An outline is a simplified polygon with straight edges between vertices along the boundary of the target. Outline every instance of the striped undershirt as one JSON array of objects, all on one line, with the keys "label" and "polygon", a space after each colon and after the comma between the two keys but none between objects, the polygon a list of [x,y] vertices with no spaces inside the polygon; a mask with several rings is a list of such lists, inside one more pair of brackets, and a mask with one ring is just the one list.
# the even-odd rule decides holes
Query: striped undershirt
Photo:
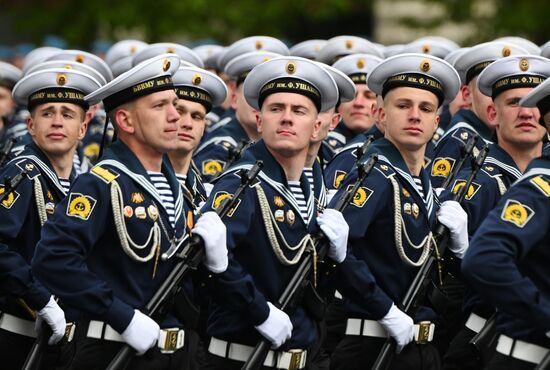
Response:
[{"label": "striped undershirt", "polygon": [[300,181],[288,181],[288,183],[289,187],[297,202],[299,209],[300,213],[307,224],[309,221],[307,216],[308,214],[307,209],[307,205],[303,192],[301,188]]},{"label": "striped undershirt", "polygon": [[66,194],[68,194],[70,186],[71,185],[69,180],[67,179],[62,178],[58,178],[59,182]]},{"label": "striped undershirt", "polygon": [[187,176],[183,174],[176,174],[176,176],[180,183],[184,186],[185,186],[186,180],[186,178]]},{"label": "striped undershirt", "polygon": [[151,171],[147,171],[148,174],[152,182],[160,196],[162,203],[166,210],[172,227],[175,227],[175,213],[174,196],[165,176],[160,172]]},{"label": "striped undershirt", "polygon": [[414,176],[412,176],[415,183],[417,189],[423,200],[425,200],[425,195],[424,195],[422,182],[420,177]]}]

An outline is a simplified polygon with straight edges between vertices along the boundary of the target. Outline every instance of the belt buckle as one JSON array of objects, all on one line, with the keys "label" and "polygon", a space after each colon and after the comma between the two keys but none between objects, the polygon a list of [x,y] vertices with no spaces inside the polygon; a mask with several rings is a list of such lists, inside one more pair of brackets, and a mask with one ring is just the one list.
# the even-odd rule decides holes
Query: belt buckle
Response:
[{"label": "belt buckle", "polygon": [[167,329],[160,329],[164,334],[164,339],[163,343],[159,343],[160,351],[166,354],[173,353],[177,350],[183,347],[184,343],[184,331],[177,328],[171,328]]},{"label": "belt buckle", "polygon": [[303,352],[302,350],[290,350],[288,351],[291,355],[291,356],[288,370],[296,370],[301,369],[301,365]]},{"label": "belt buckle", "polygon": [[432,327],[433,324],[429,321],[422,321],[417,324],[418,330],[416,340],[415,340],[417,344],[426,344],[431,341],[432,337],[431,333]]},{"label": "belt buckle", "polygon": [[67,342],[71,342],[73,339],[76,327],[76,323],[72,322],[70,322],[66,324],[66,325],[64,337],[65,338]]}]

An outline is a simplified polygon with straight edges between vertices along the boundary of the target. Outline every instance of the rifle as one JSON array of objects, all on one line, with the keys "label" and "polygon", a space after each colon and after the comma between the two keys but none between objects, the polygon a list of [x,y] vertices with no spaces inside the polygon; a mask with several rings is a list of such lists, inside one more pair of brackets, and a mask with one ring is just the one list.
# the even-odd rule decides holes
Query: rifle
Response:
[{"label": "rifle", "polygon": [[226,162],[225,169],[229,168],[230,167],[232,163],[241,158],[242,153],[253,143],[247,140],[243,139],[241,139],[236,147],[230,147],[228,150],[228,161]]},{"label": "rifle", "polygon": [[358,148],[356,158],[357,156],[357,161],[360,161],[361,159],[366,153],[370,145],[375,139],[374,140],[374,135],[369,135],[365,140],[360,148]]},{"label": "rifle", "polygon": [[[399,308],[410,316],[414,316],[414,312],[418,307],[426,295],[428,287],[431,281],[430,277],[432,270],[437,263],[441,263],[441,256],[445,253],[449,240],[449,230],[443,225],[439,223],[435,227],[434,237],[436,242],[432,252],[424,264],[420,267]],[[472,171],[465,184],[454,196],[453,200],[461,203],[465,197],[471,184],[481,167],[488,153],[488,147],[484,146],[475,159],[472,164]],[[396,343],[392,338],[388,338],[384,344],[371,370],[384,370],[388,368],[395,352]]]},{"label": "rifle", "polygon": [[12,149],[17,140],[14,138],[10,138],[5,144],[2,149],[0,153],[0,169],[4,165],[7,160]]},{"label": "rifle", "polygon": [[458,163],[454,167],[451,173],[447,177],[443,183],[441,187],[446,189],[450,184],[456,177],[466,162],[466,161],[472,154],[476,143],[479,137],[477,134],[472,134],[469,138],[467,142],[462,148],[462,155]]},{"label": "rifle", "polygon": [[[287,313],[294,309],[308,286],[311,274],[312,266],[311,260],[306,256],[300,263],[295,273],[292,277],[287,286],[276,302],[276,306]],[[354,185],[349,187],[335,205],[335,209],[342,212],[352,200],[364,180],[372,170],[378,158],[376,155],[372,155],[366,162],[357,163],[358,173],[358,177]],[[255,347],[253,351],[241,370],[259,369],[262,365],[269,351],[271,344],[265,337]],[[318,260],[323,261],[328,251],[328,241],[320,231],[315,237],[315,248]]]},{"label": "rifle", "polygon": [[496,314],[493,314],[485,323],[481,330],[469,341],[469,344],[473,346],[476,350],[480,357],[481,357],[484,348],[492,348],[492,347],[497,339],[496,326]]},{"label": "rifle", "polygon": [[4,186],[3,193],[0,194],[0,203],[2,203],[20,184],[25,178],[27,174],[27,170],[24,169],[14,177],[10,179],[7,175],[4,179],[5,184]]},{"label": "rifle", "polygon": [[[166,311],[167,307],[179,290],[181,281],[193,270],[197,268],[203,258],[204,252],[203,240],[198,235],[193,235],[180,255],[177,255],[180,259],[172,271],[142,311],[145,314],[152,316],[157,316]],[[241,184],[231,198],[226,198],[216,211],[220,218],[224,217],[237,203],[245,189],[249,186],[259,173],[263,165],[263,161],[257,161],[251,169],[241,172]],[[126,343],[119,351],[107,367],[107,370],[124,369],[131,358],[135,354],[135,350]],[[167,259],[166,254],[162,258]]]}]

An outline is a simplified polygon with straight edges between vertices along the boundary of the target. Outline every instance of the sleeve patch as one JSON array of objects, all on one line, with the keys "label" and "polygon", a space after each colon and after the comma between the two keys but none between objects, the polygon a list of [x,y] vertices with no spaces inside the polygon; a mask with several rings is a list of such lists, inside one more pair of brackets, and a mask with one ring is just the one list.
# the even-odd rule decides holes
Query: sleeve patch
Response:
[{"label": "sleeve patch", "polygon": [[104,182],[109,183],[116,179],[119,175],[113,171],[104,168],[100,166],[95,166],[89,171],[92,173],[102,179]]},{"label": "sleeve patch", "polygon": [[[368,200],[370,198],[374,191],[366,187],[359,187],[353,197],[352,202],[353,205],[361,209]],[[347,190],[349,191],[352,189],[353,185],[349,185]]]},{"label": "sleeve patch", "polygon": [[[17,200],[19,198],[20,194],[16,191],[12,191],[2,200],[1,204],[4,208],[9,209],[10,209]],[[5,186],[2,184],[0,184],[0,197],[1,195],[2,197],[5,192]]]},{"label": "sleeve patch", "polygon": [[218,173],[222,172],[226,162],[218,160],[214,160],[210,159],[202,162],[202,174],[207,175],[217,175]]},{"label": "sleeve patch", "polygon": [[536,188],[540,190],[545,196],[550,197],[550,184],[539,175],[531,179],[530,178],[530,182],[536,186]]},{"label": "sleeve patch", "polygon": [[514,223],[517,227],[522,228],[528,223],[535,213],[531,208],[517,201],[512,199],[508,199],[501,214],[501,219],[507,222]]},{"label": "sleeve patch", "polygon": [[333,183],[334,188],[337,189],[339,188],[347,173],[345,171],[337,170],[335,171],[335,175]]},{"label": "sleeve patch", "polygon": [[[481,185],[474,182],[472,182],[469,187],[465,197],[466,200],[471,200],[477,192],[481,187]],[[452,192],[453,194],[457,194],[459,190],[465,186],[466,184],[466,180],[456,180],[453,185],[452,188]]]},{"label": "sleeve patch", "polygon": [[[212,207],[214,210],[218,210],[222,204],[226,201],[231,201],[233,195],[228,193],[229,192],[222,191],[218,191],[214,196],[212,203]],[[231,217],[234,213],[240,204],[241,200],[237,199],[237,204],[228,211],[227,216],[227,217]]]},{"label": "sleeve patch", "polygon": [[450,173],[454,165],[455,161],[453,158],[447,157],[437,157],[433,162],[433,163],[431,171],[431,175],[435,177],[444,177],[446,178]]},{"label": "sleeve patch", "polygon": [[78,193],[71,193],[68,201],[66,214],[71,217],[75,217],[84,220],[88,220],[97,202],[95,199],[89,196]]}]

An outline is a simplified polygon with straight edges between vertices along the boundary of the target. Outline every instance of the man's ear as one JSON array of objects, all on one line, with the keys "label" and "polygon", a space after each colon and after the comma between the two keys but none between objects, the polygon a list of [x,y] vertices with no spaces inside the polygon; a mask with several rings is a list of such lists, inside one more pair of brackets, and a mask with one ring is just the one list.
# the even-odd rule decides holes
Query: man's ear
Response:
[{"label": "man's ear", "polygon": [[131,134],[135,132],[134,121],[131,113],[128,109],[120,108],[115,113],[115,117],[117,126],[122,132],[126,132]]}]

